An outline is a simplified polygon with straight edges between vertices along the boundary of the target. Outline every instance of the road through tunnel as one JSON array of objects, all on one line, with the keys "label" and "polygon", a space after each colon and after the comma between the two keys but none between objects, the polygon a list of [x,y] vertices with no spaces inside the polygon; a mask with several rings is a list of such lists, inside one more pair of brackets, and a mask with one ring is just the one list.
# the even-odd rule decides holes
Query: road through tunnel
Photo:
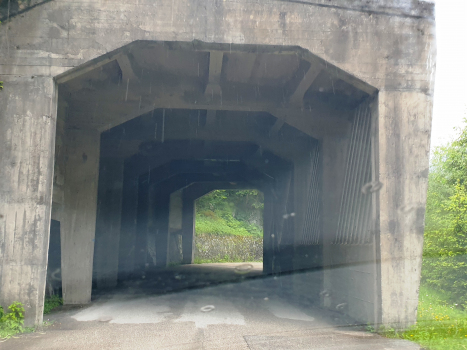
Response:
[{"label": "road through tunnel", "polygon": [[[193,265],[194,239],[194,201],[214,189],[256,189],[264,193],[263,270],[253,278],[284,278],[288,281],[271,287],[299,303],[329,308],[365,323],[379,321],[379,297],[375,208],[378,185],[375,164],[375,89],[302,49],[290,47],[138,41],[57,77],[59,87],[55,171],[52,218],[60,222],[62,291],[65,305],[89,303],[92,296],[117,288],[132,280],[164,279],[167,273],[175,274],[174,265]],[[163,292],[174,291],[169,282]]]}]

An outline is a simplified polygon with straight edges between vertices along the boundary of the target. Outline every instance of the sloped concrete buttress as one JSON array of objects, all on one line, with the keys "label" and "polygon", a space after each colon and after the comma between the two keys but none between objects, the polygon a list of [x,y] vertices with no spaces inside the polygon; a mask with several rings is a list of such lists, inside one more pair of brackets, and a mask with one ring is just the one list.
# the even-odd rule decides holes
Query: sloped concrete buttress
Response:
[{"label": "sloped concrete buttress", "polygon": [[25,325],[30,326],[42,323],[51,212],[53,168],[54,160],[56,112],[57,108],[55,83],[52,78],[44,77],[2,76],[5,88],[0,94],[0,254],[0,304],[5,308],[15,301],[22,302],[25,308]]},{"label": "sloped concrete buttress", "polygon": [[67,155],[64,178],[64,209],[63,220],[61,225],[62,273],[62,283],[64,304],[82,304],[89,303],[91,299],[92,276],[97,204],[97,194],[99,170],[100,134],[97,130],[74,130],[66,130],[65,144]]}]

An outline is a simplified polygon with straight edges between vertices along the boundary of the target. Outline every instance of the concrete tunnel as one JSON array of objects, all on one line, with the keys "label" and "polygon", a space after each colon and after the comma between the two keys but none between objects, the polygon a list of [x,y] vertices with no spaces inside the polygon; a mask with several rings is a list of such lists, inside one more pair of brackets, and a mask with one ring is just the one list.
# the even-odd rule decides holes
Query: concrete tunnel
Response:
[{"label": "concrete tunnel", "polygon": [[[362,323],[380,323],[394,320],[392,307],[382,302],[383,293],[399,288],[391,282],[393,272],[385,273],[382,264],[394,249],[380,240],[380,191],[385,185],[379,179],[379,106],[377,89],[305,50],[295,46],[246,45],[187,42],[136,41],[57,76],[57,116],[51,217],[55,233],[50,237],[60,238],[62,288],[64,304],[85,304],[91,301],[93,286],[98,289],[113,288],[121,281],[149,270],[165,268],[172,262],[193,264],[194,230],[194,200],[214,189],[256,188],[264,193],[264,236],[263,275],[293,275],[291,288],[294,298],[334,310],[341,304],[339,311]],[[413,292],[399,295],[402,313],[412,314]],[[43,288],[46,281],[41,277],[28,283]],[[41,311],[41,300],[35,300],[31,307]],[[401,262],[409,272],[411,262]]]},{"label": "concrete tunnel", "polygon": [[[375,223],[371,208],[377,181],[373,168],[371,131],[374,118],[372,112],[375,89],[298,48],[261,46],[228,47],[204,43],[144,42],[134,43],[58,77],[58,115],[52,219],[60,222],[63,297],[66,304],[82,304],[91,301],[92,280],[97,289],[116,287],[119,279],[143,273],[153,268],[165,268],[170,262],[193,263],[194,235],[194,200],[212,190],[219,188],[256,188],[264,193],[264,274],[275,274],[313,270],[313,276],[297,274],[295,292],[314,302],[333,307],[344,303],[353,305],[348,313],[364,322],[375,322],[376,312]],[[334,290],[333,297],[320,295],[323,290]],[[344,270],[328,267],[348,264]],[[181,252],[173,249],[181,239]],[[363,300],[348,300],[358,294]]]}]

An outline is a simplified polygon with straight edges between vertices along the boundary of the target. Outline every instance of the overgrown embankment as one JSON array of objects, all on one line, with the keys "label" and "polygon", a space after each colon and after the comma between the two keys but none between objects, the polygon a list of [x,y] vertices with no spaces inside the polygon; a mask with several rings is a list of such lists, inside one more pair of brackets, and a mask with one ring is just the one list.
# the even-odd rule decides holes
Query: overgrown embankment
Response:
[{"label": "overgrown embankment", "polygon": [[196,240],[195,263],[216,262],[258,262],[263,260],[263,237],[226,235],[206,234],[197,234]]},{"label": "overgrown embankment", "polygon": [[199,199],[196,204],[196,211],[195,262],[199,263],[214,262],[243,262],[262,261],[263,255],[263,237],[262,226],[263,196],[261,192],[254,190],[216,190]]}]

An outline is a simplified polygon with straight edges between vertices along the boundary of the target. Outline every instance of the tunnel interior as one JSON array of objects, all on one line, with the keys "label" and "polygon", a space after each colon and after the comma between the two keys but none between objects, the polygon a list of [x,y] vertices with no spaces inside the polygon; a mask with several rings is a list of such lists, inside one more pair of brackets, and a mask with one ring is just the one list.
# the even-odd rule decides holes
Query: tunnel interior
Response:
[{"label": "tunnel interior", "polygon": [[59,91],[52,218],[59,224],[61,253],[61,281],[64,304],[88,303],[94,295],[118,288],[132,281],[146,281],[150,290],[158,280],[169,281],[158,292],[170,292],[188,285],[180,280],[191,273],[188,267],[180,273],[180,266],[192,266],[194,255],[194,204],[196,199],[216,189],[256,189],[264,193],[263,232],[263,269],[250,273],[214,273],[209,281],[204,280],[198,266],[191,279],[192,286],[203,287],[208,283],[242,281],[249,277],[275,281],[282,276],[288,281],[269,286],[301,303],[329,308],[359,320],[370,321],[377,317],[377,246],[373,211],[375,200],[371,185],[375,181],[374,158],[375,137],[373,132],[375,113],[372,103],[376,90],[316,56],[298,47],[142,41],[133,43],[57,77]]}]

